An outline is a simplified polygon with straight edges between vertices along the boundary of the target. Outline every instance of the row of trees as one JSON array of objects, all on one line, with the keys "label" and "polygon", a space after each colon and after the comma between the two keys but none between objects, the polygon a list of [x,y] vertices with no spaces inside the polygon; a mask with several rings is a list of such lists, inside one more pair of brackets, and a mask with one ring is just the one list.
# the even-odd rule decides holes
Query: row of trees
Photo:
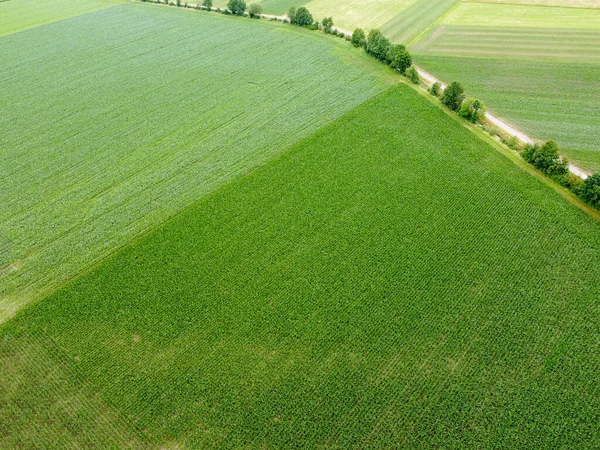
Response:
[{"label": "row of trees", "polygon": [[404,45],[398,44],[392,44],[378,29],[374,29],[369,32],[368,37],[363,30],[357,27],[353,32],[350,40],[353,46],[363,48],[366,52],[382,62],[408,76],[415,83],[419,82],[417,70],[413,68],[411,73],[406,72],[412,65],[412,57]]},{"label": "row of trees", "polygon": [[521,154],[523,158],[549,177],[563,186],[568,188],[590,205],[600,210],[600,174],[595,174],[587,178],[582,182],[578,177],[570,173],[568,165],[568,160],[560,155],[558,146],[555,141],[551,140],[542,145],[538,144],[526,145]]}]

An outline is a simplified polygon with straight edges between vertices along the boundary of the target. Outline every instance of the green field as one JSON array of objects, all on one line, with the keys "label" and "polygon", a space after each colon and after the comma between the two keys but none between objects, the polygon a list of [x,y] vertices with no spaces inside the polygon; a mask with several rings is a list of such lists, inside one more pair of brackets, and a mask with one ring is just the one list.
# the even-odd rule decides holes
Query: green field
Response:
[{"label": "green field", "polygon": [[546,6],[559,7],[582,8],[600,8],[600,0],[463,0],[463,1],[479,3],[496,3],[529,5]]},{"label": "green field", "polygon": [[385,88],[389,74],[363,52],[351,48],[346,42],[285,25],[259,21],[252,22],[198,11],[139,4],[127,4],[0,38],[0,106],[11,113],[0,115],[0,249],[0,322],[21,306],[56,288],[77,273],[230,180],[249,172]]},{"label": "green field", "polygon": [[440,55],[498,57],[546,60],[566,59],[576,61],[591,61],[600,62],[600,28],[595,30],[551,29],[530,28],[480,27],[470,27],[443,25],[432,29],[412,47],[415,52],[423,52]]},{"label": "green field", "polygon": [[520,5],[485,3],[461,2],[459,6],[444,17],[442,23],[450,25],[500,27],[527,27],[554,28],[585,29],[600,30],[600,9],[564,8],[529,5]]},{"label": "green field", "polygon": [[600,127],[600,84],[598,78],[600,64],[584,63],[563,63],[548,61],[530,61],[503,59],[447,57],[436,55],[419,55],[415,57],[421,65],[444,80],[461,80],[469,94],[482,98],[493,107],[493,112],[538,138],[554,139],[560,144],[567,156],[583,167],[600,172],[600,144],[597,138],[597,131]]},{"label": "green field", "polygon": [[311,0],[305,5],[315,16],[319,20],[326,16],[332,16],[336,25],[351,31],[357,27],[368,29],[379,27],[392,17],[394,17],[412,5],[419,2],[419,0],[406,0],[392,1],[388,0],[378,1],[369,0],[365,1],[355,0]]},{"label": "green field", "polygon": [[0,36],[6,35],[27,29],[54,22],[87,13],[95,11],[124,2],[126,0],[46,0],[42,1],[36,0],[4,0],[0,2]]},{"label": "green field", "polygon": [[600,224],[465,129],[459,122],[405,85],[388,90],[316,133],[270,164],[225,187],[158,230],[0,328],[1,364],[11,368],[0,380],[3,448],[27,448],[52,444],[58,431],[65,446],[122,446],[124,441],[141,448],[359,448],[535,448],[593,448],[597,444],[600,404],[598,349],[600,278]]},{"label": "green field", "polygon": [[571,8],[493,3],[462,2],[434,25],[411,46],[418,64],[446,82],[461,81],[469,94],[480,97],[492,111],[538,140],[555,139],[562,147],[565,155],[577,162],[581,168],[593,171],[600,170],[600,142],[597,137],[600,123],[600,76],[600,9]]}]

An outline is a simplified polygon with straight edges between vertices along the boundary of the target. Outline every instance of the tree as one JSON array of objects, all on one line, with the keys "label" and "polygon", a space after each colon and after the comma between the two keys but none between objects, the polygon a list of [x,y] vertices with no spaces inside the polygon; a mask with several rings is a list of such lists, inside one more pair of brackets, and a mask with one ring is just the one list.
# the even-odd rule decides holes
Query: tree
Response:
[{"label": "tree", "polygon": [[332,28],[334,24],[332,17],[324,17],[322,21],[323,28],[326,33],[330,33]]},{"label": "tree", "polygon": [[369,32],[367,40],[366,51],[382,62],[388,63],[387,55],[390,45],[390,41],[386,38],[383,35],[378,29],[374,29]]},{"label": "tree", "polygon": [[353,33],[351,38],[351,42],[354,47],[365,47],[366,42],[366,38],[365,34],[363,30],[359,28],[356,28]]},{"label": "tree", "polygon": [[463,102],[461,106],[458,114],[473,123],[481,123],[485,114],[485,107],[483,103],[479,100],[474,99],[470,99]]},{"label": "tree", "polygon": [[386,57],[389,62],[389,66],[394,69],[396,69],[402,73],[404,73],[412,64],[412,59],[410,53],[406,49],[405,45],[390,45],[388,49]]},{"label": "tree", "polygon": [[453,82],[450,86],[447,87],[442,97],[441,102],[449,108],[454,111],[458,111],[462,104],[465,98],[464,94],[464,90],[461,85],[457,82]]},{"label": "tree", "polygon": [[252,3],[249,7],[249,17],[254,18],[259,18],[262,13],[262,7],[260,4],[256,3]]},{"label": "tree", "polygon": [[227,7],[232,14],[241,15],[243,15],[246,9],[246,5],[245,0],[229,0]]},{"label": "tree", "polygon": [[295,23],[299,26],[307,26],[312,25],[314,21],[312,16],[308,9],[304,7],[300,7],[296,10],[295,17]]},{"label": "tree", "polygon": [[288,11],[288,13],[287,14],[291,24],[295,24],[296,22],[296,8],[292,6]]},{"label": "tree", "polygon": [[430,94],[438,98],[441,92],[441,87],[439,82],[435,82],[431,87],[429,90]]},{"label": "tree", "polygon": [[213,1],[211,0],[204,0],[202,5],[205,9],[210,10],[211,10],[213,5]]},{"label": "tree", "polygon": [[585,201],[592,206],[600,210],[600,174],[594,174],[586,179],[580,187],[579,186],[578,192],[579,196]]},{"label": "tree", "polygon": [[408,79],[414,84],[418,84],[420,83],[420,79],[419,74],[415,67],[411,66],[406,70],[405,74]]},{"label": "tree", "polygon": [[568,161],[560,156],[558,146],[554,141],[550,140],[541,146],[539,144],[527,145],[522,154],[525,159],[541,171],[562,184],[566,184],[569,171],[568,168]]}]

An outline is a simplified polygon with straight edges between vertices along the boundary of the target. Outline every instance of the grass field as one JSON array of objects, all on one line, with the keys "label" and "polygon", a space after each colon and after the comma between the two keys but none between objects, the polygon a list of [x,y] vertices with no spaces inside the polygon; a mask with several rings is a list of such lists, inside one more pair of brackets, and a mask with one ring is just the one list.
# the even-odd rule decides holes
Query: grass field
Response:
[{"label": "grass field", "polygon": [[579,8],[600,8],[600,0],[462,0],[468,2],[483,3],[512,4],[531,5],[544,6],[562,7]]},{"label": "grass field", "polygon": [[5,0],[0,2],[0,36],[6,35],[27,29],[87,13],[95,11],[124,2],[126,0],[46,0],[42,1],[34,0]]},{"label": "grass field", "polygon": [[0,38],[0,105],[6,113],[0,116],[0,244],[0,321],[121,246],[234,178],[244,175],[385,88],[389,74],[363,52],[351,48],[346,42],[281,24],[245,20],[190,10],[140,4],[126,4]]},{"label": "grass field", "polygon": [[598,99],[600,95],[600,9],[590,9],[492,3],[463,2],[447,14],[416,42],[411,47],[417,63],[447,82],[456,80],[464,83],[469,94],[480,97],[492,111],[539,140],[554,139],[558,141],[566,154],[583,168],[591,171],[600,169],[600,143],[597,138],[600,112]]},{"label": "grass field", "polygon": [[461,2],[458,7],[445,16],[442,23],[449,25],[472,26],[501,27],[552,28],[585,29],[600,30],[600,9],[562,8],[533,6],[529,5],[520,5],[484,3]]},{"label": "grass field", "polygon": [[597,329],[600,325],[600,225],[466,130],[461,124],[405,85],[381,94],[307,139],[276,160],[215,193],[185,213],[0,328],[0,363],[13,369],[0,378],[0,413],[4,420],[0,446],[24,449],[51,443],[56,429],[66,446],[120,446],[124,441],[143,448],[324,448],[506,448],[594,448],[598,441],[600,401]]},{"label": "grass field", "polygon": [[564,63],[549,61],[529,61],[505,59],[448,57],[437,55],[419,55],[415,57],[421,65],[445,80],[460,80],[470,94],[482,98],[493,107],[494,112],[534,136],[543,139],[553,138],[560,144],[566,154],[580,165],[594,171],[600,171],[600,145],[597,138],[597,131],[600,127],[600,84],[597,76],[600,71],[600,64],[584,63]]},{"label": "grass field", "polygon": [[469,27],[445,25],[434,28],[430,31],[412,47],[415,52],[423,52],[440,55],[497,57],[518,58],[532,58],[548,60],[566,59],[577,61],[593,61],[600,62],[600,28],[595,30],[551,29],[530,28],[480,27]]},{"label": "grass field", "polygon": [[336,25],[351,31],[357,27],[368,29],[379,27],[391,18],[396,16],[403,11],[412,5],[419,3],[419,0],[401,0],[397,1],[383,0],[369,0],[365,1],[355,0],[312,0],[305,5],[319,21],[325,16],[332,16]]}]

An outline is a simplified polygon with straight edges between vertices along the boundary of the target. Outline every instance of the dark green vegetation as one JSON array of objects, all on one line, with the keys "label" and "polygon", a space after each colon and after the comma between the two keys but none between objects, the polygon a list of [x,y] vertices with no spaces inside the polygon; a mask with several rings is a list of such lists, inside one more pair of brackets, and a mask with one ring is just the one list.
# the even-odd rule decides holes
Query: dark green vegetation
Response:
[{"label": "dark green vegetation", "polygon": [[[594,448],[600,431],[599,343],[600,309],[600,224],[467,131],[457,121],[404,85],[379,95],[301,143],[271,163],[224,188],[88,274],[23,313],[0,329],[0,365],[11,368],[0,379],[0,417],[4,417],[0,447],[28,448],[50,442],[141,447],[188,448],[215,447],[458,448]],[[61,433],[61,441],[53,441],[55,429]]]},{"label": "dark green vegetation", "polygon": [[363,52],[358,52],[343,41],[287,25],[231,17],[180,8],[131,3],[0,38],[0,105],[6,113],[0,116],[0,239],[13,243],[0,261],[0,322],[24,304],[39,298],[77,273],[220,186],[260,166],[310,134],[385,89],[389,74]]},{"label": "dark green vegetation", "polygon": [[443,80],[460,80],[468,93],[484,100],[494,114],[506,119],[537,139],[555,139],[564,153],[580,167],[594,171],[600,171],[600,145],[598,139],[598,131],[600,127],[600,86],[599,80],[600,64],[552,61],[470,58],[418,54],[414,56],[416,63]]}]

